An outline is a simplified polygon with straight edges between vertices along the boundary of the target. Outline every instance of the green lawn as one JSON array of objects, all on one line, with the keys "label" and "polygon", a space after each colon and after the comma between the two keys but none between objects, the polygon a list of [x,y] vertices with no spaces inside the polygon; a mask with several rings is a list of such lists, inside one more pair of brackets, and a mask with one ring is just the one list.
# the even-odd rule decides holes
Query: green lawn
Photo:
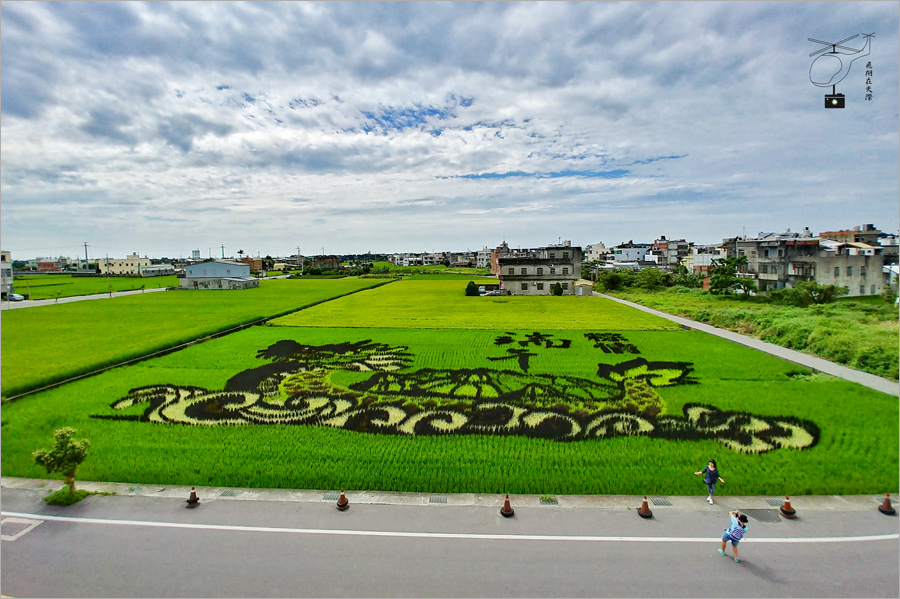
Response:
[{"label": "green lawn", "polygon": [[664,319],[629,308],[612,301],[593,297],[581,298],[573,296],[530,296],[466,297],[465,288],[470,279],[478,283],[496,283],[496,279],[465,278],[450,280],[424,278],[401,281],[361,294],[326,303],[276,320],[273,324],[281,326],[323,326],[443,329],[482,329],[495,330],[539,328],[581,330],[677,330],[679,326]]},{"label": "green lawn", "polygon": [[380,284],[385,281],[346,278],[337,280],[296,281],[292,280],[261,281],[260,287],[246,290],[180,290],[120,297],[107,300],[95,300],[4,311],[2,317],[2,344],[3,361],[2,396],[7,397],[92,370],[161,350],[262,318],[284,314],[325,300]]},{"label": "green lawn", "polygon": [[[592,337],[588,330],[518,329],[511,331],[260,326],[3,405],[3,476],[45,477],[29,458],[32,450],[47,445],[54,429],[71,425],[92,442],[91,455],[79,470],[80,479],[155,484],[444,492],[562,494],[703,494],[703,484],[690,474],[715,457],[726,480],[720,494],[751,495],[874,493],[897,490],[898,403],[895,398],[843,381],[817,375],[776,358],[694,331],[623,331],[616,337]],[[271,374],[258,352],[284,341],[295,342],[309,371],[289,375],[266,401],[269,411],[294,408],[330,392],[351,399],[350,389],[389,375],[391,384],[359,393],[353,401],[370,409],[385,405],[406,411],[406,419],[450,423],[449,415],[477,404],[474,377],[458,378],[460,370],[484,369],[480,376],[525,380],[559,377],[554,405],[559,419],[579,417],[577,410],[592,408],[581,398],[592,383],[604,383],[597,369],[642,359],[657,370],[687,365],[686,378],[645,389],[659,413],[635,412],[657,422],[668,416],[682,423],[685,404],[701,404],[724,414],[735,413],[747,432],[762,434],[759,422],[788,418],[816,425],[817,443],[800,450],[786,446],[759,453],[740,452],[712,435],[689,438],[619,435],[561,440],[534,436],[525,426],[510,434],[433,434],[441,429],[371,426],[340,426],[327,415],[294,425],[258,424],[215,425],[205,419],[242,415],[232,396],[218,394],[232,380],[233,389]],[[170,412],[200,419],[209,426],[139,420],[152,408],[147,402],[116,410],[111,406],[137,388],[157,385],[190,390],[193,398],[210,397],[196,408]],[[351,344],[369,341],[381,344],[368,362],[333,359]],[[534,394],[504,401],[531,414],[549,413],[546,395]],[[401,370],[380,372],[376,369],[392,351],[403,359]],[[527,372],[511,349],[529,351]],[[128,415],[130,421],[90,417]],[[403,375],[420,386],[401,386]],[[594,342],[606,338],[608,352]],[[603,417],[608,407],[585,418]],[[352,366],[366,363],[375,370]]]},{"label": "green lawn", "polygon": [[724,297],[681,288],[653,291],[630,288],[611,293],[618,297],[669,313],[679,315],[722,328],[728,329],[786,347],[801,351],[880,376],[897,380],[900,366],[900,347],[897,309],[883,301],[880,297],[845,298],[832,303],[804,308],[743,300],[733,297]]},{"label": "green lawn", "polygon": [[24,294],[30,294],[30,299],[34,300],[95,294],[108,293],[110,284],[114,292],[137,290],[142,288],[149,289],[180,286],[180,281],[175,275],[156,277],[92,277],[74,277],[70,275],[25,275],[15,277],[14,283],[17,293]]}]

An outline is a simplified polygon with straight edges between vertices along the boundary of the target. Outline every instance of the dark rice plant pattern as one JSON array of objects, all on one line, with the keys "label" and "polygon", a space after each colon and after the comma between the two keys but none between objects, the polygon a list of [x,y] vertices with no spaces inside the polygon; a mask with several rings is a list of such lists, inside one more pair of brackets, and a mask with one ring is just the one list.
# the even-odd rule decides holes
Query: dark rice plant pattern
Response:
[{"label": "dark rice plant pattern", "polygon": [[[711,438],[738,452],[761,453],[780,448],[808,449],[817,443],[820,431],[813,423],[792,417],[763,417],[741,412],[726,412],[709,405],[687,404],[681,416],[660,415],[664,403],[655,388],[693,383],[690,362],[651,362],[639,357],[616,364],[599,364],[596,380],[570,376],[528,373],[529,359],[542,350],[569,349],[571,341],[536,332],[520,337],[511,332],[495,339],[495,345],[506,348],[510,356],[488,357],[488,361],[510,360],[519,370],[480,368],[447,370],[423,369],[408,371],[413,357],[408,348],[366,341],[315,346],[284,340],[259,351],[257,357],[269,363],[237,373],[220,392],[192,386],[154,385],[136,388],[110,406],[116,411],[146,404],[142,415],[93,415],[98,418],[209,426],[220,425],[281,424],[328,426],[370,433],[406,435],[469,434],[519,435],[565,441],[632,435],[684,440]],[[598,338],[586,336],[606,353],[640,353],[621,335]],[[339,369],[372,373],[365,379],[345,387],[332,383],[331,374]]]}]

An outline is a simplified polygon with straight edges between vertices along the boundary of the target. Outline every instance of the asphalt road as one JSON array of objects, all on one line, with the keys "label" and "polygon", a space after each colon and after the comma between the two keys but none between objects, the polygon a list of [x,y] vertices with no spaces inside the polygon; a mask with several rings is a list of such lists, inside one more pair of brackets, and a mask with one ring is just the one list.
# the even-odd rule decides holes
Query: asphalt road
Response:
[{"label": "asphalt road", "polygon": [[[794,498],[797,519],[785,520],[761,498],[721,498],[716,507],[706,504],[703,497],[671,498],[672,506],[653,506],[653,519],[638,518],[639,497],[560,497],[558,506],[544,506],[533,496],[513,496],[514,517],[500,516],[501,496],[448,496],[446,504],[428,504],[428,496],[381,497],[370,493],[347,493],[351,508],[343,513],[319,491],[270,491],[197,489],[202,503],[195,509],[184,508],[188,489],[147,487],[132,495],[94,496],[67,508],[48,507],[40,500],[47,490],[4,486],[2,490],[2,594],[15,597],[688,597],[897,597],[900,591],[900,548],[897,517],[880,514],[876,496]],[[747,536],[740,546],[741,564],[716,553],[729,509],[745,509],[751,518]]]}]

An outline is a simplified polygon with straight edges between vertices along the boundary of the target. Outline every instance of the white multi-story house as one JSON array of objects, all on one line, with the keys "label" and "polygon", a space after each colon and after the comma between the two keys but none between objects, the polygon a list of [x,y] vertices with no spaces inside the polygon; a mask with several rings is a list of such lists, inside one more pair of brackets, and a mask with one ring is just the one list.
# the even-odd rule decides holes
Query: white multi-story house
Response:
[{"label": "white multi-story house", "polygon": [[10,293],[14,293],[14,286],[13,265],[11,256],[11,252],[3,251],[0,254],[0,293],[2,293],[2,299],[6,299]]}]

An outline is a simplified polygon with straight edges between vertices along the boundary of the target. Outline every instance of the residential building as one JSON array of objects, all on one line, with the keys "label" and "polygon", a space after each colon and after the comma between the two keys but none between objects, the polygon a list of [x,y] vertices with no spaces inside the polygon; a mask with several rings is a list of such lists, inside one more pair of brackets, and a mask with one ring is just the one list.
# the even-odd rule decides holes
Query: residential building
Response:
[{"label": "residential building", "polygon": [[850,242],[865,243],[869,245],[876,245],[879,238],[884,234],[873,226],[873,224],[865,224],[861,226],[857,226],[852,229],[844,230],[821,232],[819,238],[824,239],[828,239],[841,242]]},{"label": "residential building", "polygon": [[648,251],[652,246],[649,244],[634,244],[631,240],[626,243],[619,244],[613,248],[614,262],[632,262],[643,261]]},{"label": "residential building", "polygon": [[727,257],[725,247],[713,245],[696,245],[691,248],[691,253],[686,256],[681,262],[690,272],[708,274],[711,269],[713,261],[718,260],[722,260]]},{"label": "residential building", "polygon": [[491,251],[490,273],[495,275],[499,275],[500,269],[499,261],[501,257],[507,257],[510,253],[510,248],[505,240],[498,247]]},{"label": "residential building", "polygon": [[519,249],[510,251],[504,242],[507,251],[502,255],[497,256],[498,275],[502,288],[512,295],[550,295],[555,284],[559,283],[562,287],[564,295],[573,295],[575,291],[575,284],[581,277],[582,249],[577,246],[572,246],[569,240],[559,244],[530,249]]},{"label": "residential building", "polygon": [[146,256],[142,258],[135,252],[123,259],[118,259],[102,258],[98,259],[98,267],[101,274],[139,276],[141,267],[151,266],[151,260]]},{"label": "residential building", "polygon": [[601,241],[596,243],[584,246],[584,261],[596,261],[605,260],[609,251]]},{"label": "residential building", "polygon": [[185,276],[181,281],[181,286],[186,289],[245,289],[259,286],[259,280],[250,276],[250,265],[228,260],[215,260],[191,264],[185,267]]},{"label": "residential building", "polygon": [[14,293],[14,285],[13,262],[11,256],[11,252],[5,251],[0,251],[0,295],[2,295],[2,299],[6,299],[10,293]]},{"label": "residential building", "polygon": [[[763,292],[773,289],[791,288],[801,281],[811,280],[823,285],[835,285],[847,287],[849,296],[872,295],[881,293],[885,284],[883,248],[856,241],[841,241],[830,238],[813,237],[808,228],[801,233],[761,234],[756,238],[740,239],[735,240],[736,256],[747,256],[748,264],[744,269],[747,275],[756,278],[759,290]],[[853,237],[841,235],[840,239],[847,240]]]},{"label": "residential building", "polygon": [[324,268],[329,268],[335,270],[342,270],[342,261],[337,255],[320,255],[312,257],[307,263],[307,266],[310,266]]},{"label": "residential building", "polygon": [[491,256],[492,250],[485,246],[483,249],[478,251],[476,255],[476,268],[484,268],[491,269]]},{"label": "residential building", "polygon": [[249,265],[251,270],[255,270],[258,271],[263,269],[262,259],[260,258],[244,257],[241,262]]}]

